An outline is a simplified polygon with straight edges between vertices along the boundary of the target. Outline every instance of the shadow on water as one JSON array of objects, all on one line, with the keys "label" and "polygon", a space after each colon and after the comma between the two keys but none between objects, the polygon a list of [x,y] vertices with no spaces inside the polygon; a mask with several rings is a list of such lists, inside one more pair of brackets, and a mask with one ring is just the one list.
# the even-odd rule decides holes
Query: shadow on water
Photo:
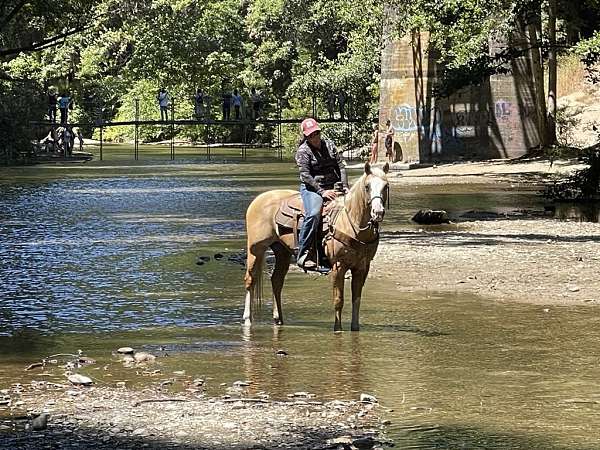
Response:
[{"label": "shadow on water", "polygon": [[[429,427],[423,426],[418,428],[407,428],[402,431],[402,437],[396,448],[407,449],[478,449],[482,450],[505,449],[544,450],[573,450],[577,447],[559,445],[549,437],[523,434],[518,432],[512,433],[508,431],[495,432],[475,427]],[[160,449],[170,448],[182,450],[199,450],[224,449],[224,447],[208,443],[201,445],[193,445],[163,440],[156,438],[147,438],[134,436],[118,437],[95,428],[84,429],[79,427],[75,433],[72,428],[53,426],[46,431],[9,434],[0,432],[0,446],[16,450],[29,450],[33,448],[120,449],[137,450],[141,448]],[[321,431],[312,427],[308,429],[294,429],[299,436],[295,448],[302,448],[302,442],[321,442],[323,445],[311,445],[312,449],[325,449],[334,448],[324,443],[342,434]],[[257,445],[250,448],[263,449],[280,447]],[[244,445],[234,447],[228,446],[227,449],[249,449]],[[48,441],[52,442],[52,446],[48,447]]]},{"label": "shadow on water", "polygon": [[[164,439],[133,436],[118,437],[101,429],[79,427],[75,432],[72,427],[52,426],[47,431],[12,433],[0,432],[0,447],[13,450],[52,449],[89,449],[112,450],[116,449],[127,450],[138,450],[142,448],[159,449],[200,450],[238,450],[280,448],[279,444],[272,446],[257,444],[249,447],[245,444],[223,446],[208,442],[198,445],[194,444],[178,443]],[[326,444],[327,440],[337,438],[341,433],[320,430],[314,427],[307,428],[295,427],[293,433],[298,435],[297,445],[291,444],[282,448],[307,448],[316,449],[321,448],[326,449],[331,447]],[[321,444],[307,447],[301,445],[309,442]]]},{"label": "shadow on water", "polygon": [[502,234],[500,235],[463,232],[446,228],[451,233],[437,234],[431,231],[425,232],[391,231],[389,232],[383,232],[381,238],[381,243],[390,242],[400,238],[403,242],[409,242],[415,246],[424,246],[428,247],[432,245],[443,247],[455,247],[479,245],[486,246],[498,246],[507,245],[517,242],[529,241],[534,242],[547,242],[549,238],[558,243],[575,243],[596,242],[600,241],[600,236],[580,235],[582,236],[561,236],[551,232],[547,234]]},{"label": "shadow on water", "polygon": [[520,432],[510,432],[509,430],[493,431],[482,428],[465,426],[420,426],[407,428],[399,430],[399,449],[445,449],[449,450],[464,449],[471,449],[490,450],[494,449],[553,450],[572,450],[577,447],[559,445],[549,437],[541,435],[527,434]]},{"label": "shadow on water", "polygon": [[600,222],[600,203],[575,203],[559,202],[554,205],[555,209],[554,217],[561,220],[571,220],[583,222],[592,222],[596,223]]}]

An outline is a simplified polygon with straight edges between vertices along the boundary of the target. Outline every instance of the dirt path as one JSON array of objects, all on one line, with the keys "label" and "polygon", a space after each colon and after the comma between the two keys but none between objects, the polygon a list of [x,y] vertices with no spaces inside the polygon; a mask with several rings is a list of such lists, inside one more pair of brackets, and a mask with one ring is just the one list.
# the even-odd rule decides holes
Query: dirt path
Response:
[{"label": "dirt path", "polygon": [[[443,291],[472,293],[496,300],[544,304],[600,304],[600,281],[598,275],[600,268],[600,224],[557,220],[537,217],[523,217],[493,220],[478,220],[459,223],[439,228],[423,226],[420,230],[384,234],[373,267],[373,277],[397,277],[397,289],[401,291]],[[408,184],[495,183],[531,183],[553,174],[569,172],[584,166],[568,161],[557,161],[550,167],[547,161],[512,163],[494,161],[481,163],[457,164],[391,173],[391,183]],[[403,267],[401,273],[392,273],[385,267]]]}]

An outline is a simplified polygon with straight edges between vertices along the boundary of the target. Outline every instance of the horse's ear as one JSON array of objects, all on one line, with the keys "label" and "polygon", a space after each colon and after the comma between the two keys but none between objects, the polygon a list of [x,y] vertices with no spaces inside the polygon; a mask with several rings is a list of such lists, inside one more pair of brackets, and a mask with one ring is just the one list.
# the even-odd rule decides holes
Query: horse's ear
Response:
[{"label": "horse's ear", "polygon": [[387,174],[389,171],[390,167],[388,162],[387,161],[383,167],[383,172]]},{"label": "horse's ear", "polygon": [[365,165],[364,169],[365,173],[365,174],[370,175],[371,173],[371,167],[369,162],[366,162]]}]

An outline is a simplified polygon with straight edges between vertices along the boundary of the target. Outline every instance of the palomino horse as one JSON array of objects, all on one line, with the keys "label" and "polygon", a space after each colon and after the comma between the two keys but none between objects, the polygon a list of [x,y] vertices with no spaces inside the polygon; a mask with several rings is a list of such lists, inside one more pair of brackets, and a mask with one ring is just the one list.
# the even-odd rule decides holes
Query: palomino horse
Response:
[{"label": "palomino horse", "polygon": [[[345,196],[336,198],[341,210],[337,215],[324,246],[326,254],[333,267],[330,276],[333,283],[333,301],[335,314],[334,331],[342,331],[341,319],[344,300],[344,281],[346,272],[350,269],[352,276],[352,314],[351,331],[359,331],[359,314],[362,289],[369,271],[371,262],[377,250],[379,239],[379,224],[383,219],[389,191],[387,175],[390,166],[386,163],[382,170],[371,166],[367,163],[364,169],[364,173]],[[281,294],[285,277],[289,269],[290,260],[293,253],[294,237],[292,232],[280,233],[274,217],[283,200],[298,192],[291,190],[273,190],[264,193],[255,198],[248,208],[246,215],[247,237],[247,268],[245,278],[246,295],[243,319],[246,326],[250,326],[253,316],[253,310],[261,294],[261,282],[265,253],[270,247],[275,255],[275,265],[271,278],[274,299],[273,306],[273,319],[275,324],[279,325],[283,324]]]}]

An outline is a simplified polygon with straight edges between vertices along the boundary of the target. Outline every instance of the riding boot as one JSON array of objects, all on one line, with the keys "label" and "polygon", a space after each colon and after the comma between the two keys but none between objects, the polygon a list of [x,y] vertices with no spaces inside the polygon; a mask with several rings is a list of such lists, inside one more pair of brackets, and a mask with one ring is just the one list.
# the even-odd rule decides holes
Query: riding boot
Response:
[{"label": "riding boot", "polygon": [[297,260],[297,265],[301,268],[305,270],[315,270],[317,266],[317,265],[314,260],[310,257],[309,252],[304,252]]}]

